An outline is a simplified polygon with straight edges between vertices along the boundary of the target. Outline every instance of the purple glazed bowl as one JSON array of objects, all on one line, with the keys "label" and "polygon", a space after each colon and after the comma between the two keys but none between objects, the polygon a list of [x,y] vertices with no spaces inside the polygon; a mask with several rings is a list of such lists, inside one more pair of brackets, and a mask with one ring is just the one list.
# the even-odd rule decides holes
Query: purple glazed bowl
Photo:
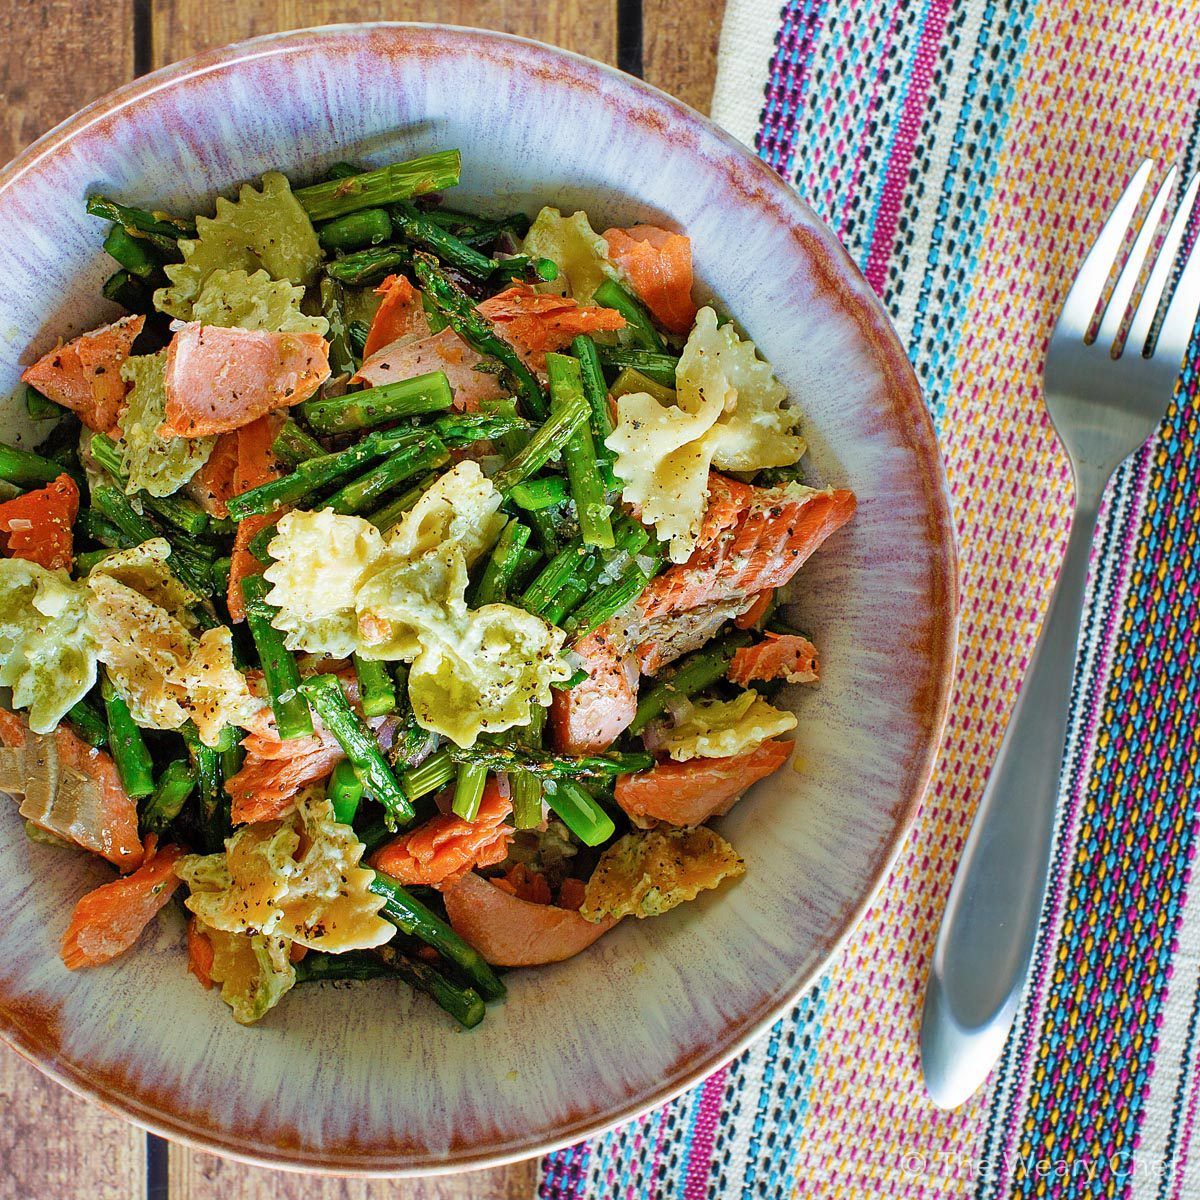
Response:
[{"label": "purple glazed bowl", "polygon": [[[27,841],[14,806],[1,806],[0,1035],[63,1085],[167,1137],[266,1165],[349,1173],[414,1174],[497,1165],[585,1137],[669,1098],[727,1061],[790,1006],[854,929],[898,852],[926,785],[943,725],[954,659],[956,596],[954,539],[938,447],[914,377],[880,304],[827,227],[753,155],[698,114],[643,83],[566,52],[499,34],[431,26],[369,25],[287,33],[212,52],[138,80],[57,127],[0,174],[0,396],[13,389],[22,366],[55,341],[115,315],[98,294],[106,272],[101,223],[83,214],[84,195],[97,188],[129,202],[186,211],[209,207],[213,193],[277,168],[303,179],[342,158],[377,164],[448,146],[462,148],[464,206],[587,208],[597,228],[649,220],[686,230],[693,239],[699,292],[737,316],[803,409],[813,471],[827,483],[852,487],[860,497],[858,517],[804,568],[796,618],[822,649],[823,682],[788,698],[799,718],[794,764],[758,786],[720,825],[749,865],[744,880],[651,922],[627,921],[580,958],[509,977],[510,995],[475,1032],[461,1032],[428,1002],[388,983],[304,988],[252,1029],[236,1026],[219,1000],[184,972],[183,919],[169,908],[134,951],[105,969],[68,973],[56,949],[75,899],[108,876],[106,866]],[[3,437],[22,432],[15,406],[5,412]]]}]

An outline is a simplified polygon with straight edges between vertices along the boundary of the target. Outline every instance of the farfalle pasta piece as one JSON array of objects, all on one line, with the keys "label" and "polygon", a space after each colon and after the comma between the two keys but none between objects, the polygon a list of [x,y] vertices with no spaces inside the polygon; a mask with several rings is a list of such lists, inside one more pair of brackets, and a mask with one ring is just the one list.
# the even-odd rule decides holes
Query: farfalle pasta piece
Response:
[{"label": "farfalle pasta piece", "polygon": [[498,732],[529,721],[529,704],[548,705],[551,685],[570,674],[561,654],[566,635],[540,618],[504,603],[469,611],[465,598],[469,567],[489,550],[504,523],[499,494],[474,461],[463,461],[430,486],[384,541],[374,526],[361,518],[325,512],[293,512],[282,518],[269,550],[275,560],[264,576],[273,586],[266,600],[280,609],[272,623],[285,634],[288,648],[410,662],[409,695],[419,723],[467,747],[483,732]]},{"label": "farfalle pasta piece", "polygon": [[718,470],[740,472],[793,465],[804,455],[805,441],[795,432],[800,413],[787,405],[787,391],[775,376],[772,366],[758,356],[754,341],[740,338],[732,322],[718,326],[716,315],[710,307],[699,310],[678,368],[680,388],[699,392],[712,385],[732,387],[736,395],[709,436],[714,444],[712,463]]},{"label": "farfalle pasta piece", "polygon": [[209,969],[211,981],[219,985],[221,998],[230,1008],[235,1021],[244,1025],[253,1024],[266,1015],[296,983],[296,973],[290,958],[291,944],[285,937],[233,933],[200,925],[198,933],[208,939],[212,949],[212,961]]},{"label": "farfalle pasta piece", "polygon": [[622,498],[639,508],[645,521],[655,524],[658,539],[668,542],[671,561],[685,562],[696,546],[705,513],[709,468],[743,472],[794,464],[805,452],[805,442],[794,432],[798,413],[786,405],[786,392],[767,363],[758,358],[753,341],[740,338],[731,323],[719,327],[712,308],[702,308],[676,368],[676,404],[665,404],[644,392],[619,397],[617,426],[605,444],[618,455],[613,468],[623,482]]},{"label": "farfalle pasta piece", "polygon": [[608,256],[608,246],[604,238],[592,228],[586,212],[578,211],[567,217],[554,207],[542,207],[521,244],[523,253],[535,258],[548,258],[558,266],[559,274],[555,280],[537,285],[539,290],[570,296],[582,304],[591,301],[595,291],[607,278],[617,278],[617,272]]},{"label": "farfalle pasta piece", "polygon": [[356,599],[362,648],[372,658],[414,660],[426,646],[439,642],[455,643],[455,630],[467,620],[466,589],[469,581],[465,555],[460,546],[449,540],[436,549],[412,558],[396,554],[386,556],[359,589]]},{"label": "farfalle pasta piece", "polygon": [[170,602],[178,598],[169,584],[155,577],[170,550],[165,540],[160,539],[100,561],[87,578],[87,620],[100,659],[138,724],[148,728],[174,730],[191,718],[205,744],[215,746],[225,725],[240,725],[252,719],[263,707],[262,701],[253,696],[243,674],[234,666],[230,631],[225,626],[207,630],[197,639],[181,618],[185,612]]},{"label": "farfalle pasta piece", "polygon": [[698,758],[730,758],[753,750],[764,742],[797,727],[797,719],[794,714],[775,708],[756,692],[748,688],[730,700],[704,700],[694,703],[682,719],[657,734],[656,743],[677,762]]},{"label": "farfalle pasta piece", "polygon": [[178,729],[188,717],[169,681],[189,659],[195,643],[188,630],[167,611],[132,588],[103,573],[92,572],[87,581],[90,594],[87,604],[89,623],[97,644],[99,660],[105,664],[111,681],[127,703],[134,721],[144,727],[168,730]]},{"label": "farfalle pasta piece", "polygon": [[437,635],[425,640],[409,671],[409,697],[418,723],[453,740],[460,746],[472,746],[481,733],[497,732],[529,723],[531,705],[548,706],[552,697],[551,684],[567,679],[571,670],[561,656],[566,634],[537,617],[509,605],[496,604],[471,612],[451,640]]},{"label": "farfalle pasta piece", "polygon": [[359,587],[384,554],[383,536],[367,520],[326,510],[315,512],[297,510],[283,515],[268,549],[273,561],[263,575],[273,586],[266,601],[280,609],[272,624],[286,634],[286,647],[347,657],[359,647],[358,623],[355,607]]},{"label": "farfalle pasta piece", "polygon": [[135,546],[107,554],[96,563],[89,574],[103,574],[133,589],[158,606],[163,608],[190,628],[195,622],[187,610],[201,598],[180,582],[170,569],[169,562],[171,551],[170,543],[164,538],[154,538]]},{"label": "farfalle pasta piece", "polygon": [[36,563],[20,558],[0,558],[0,685],[12,688],[12,706],[29,710],[29,726],[37,733],[51,733],[65,713],[91,689],[96,679],[97,647],[87,624],[87,588],[71,580],[64,569],[48,570]]},{"label": "farfalle pasta piece", "polygon": [[373,872],[358,865],[364,848],[352,829],[335,821],[332,806],[319,790],[310,790],[299,797],[294,811],[280,820],[242,827],[227,841],[225,854],[185,857],[176,870],[192,891],[185,904],[206,926],[232,933],[255,933],[284,938],[323,952],[337,953],[380,946],[394,935],[395,927],[377,915],[385,900],[370,890]]},{"label": "farfalle pasta piece", "polygon": [[183,705],[196,727],[201,741],[208,746],[217,745],[225,726],[247,726],[264,708],[264,703],[251,692],[245,677],[234,663],[231,630],[226,626],[219,626],[203,632],[186,662],[171,680],[172,685],[182,690],[186,696]]},{"label": "farfalle pasta piece", "polygon": [[643,522],[654,525],[658,539],[669,543],[669,556],[673,562],[685,562],[695,547],[703,520],[713,448],[706,438],[732,398],[732,389],[719,387],[693,394],[695,408],[686,407],[682,388],[678,405],[664,405],[647,393],[632,393],[620,397],[617,403],[618,419],[615,429],[604,444],[617,454],[613,469],[623,483],[622,498],[639,510]]},{"label": "farfalle pasta piece", "polygon": [[158,497],[171,495],[190,480],[210,457],[215,443],[212,437],[199,438],[161,437],[158,431],[165,417],[166,398],[164,385],[165,355],[161,352],[155,355],[133,356],[121,366],[121,377],[132,385],[127,395],[125,408],[120,419],[121,436],[117,444],[121,457],[121,467],[127,478],[126,491],[131,495],[141,490]]},{"label": "farfalle pasta piece", "polygon": [[441,476],[425,490],[412,508],[388,535],[388,548],[411,559],[434,550],[451,540],[462,549],[468,568],[493,546],[506,520],[499,510],[503,498],[475,462],[466,460]]},{"label": "farfalle pasta piece", "polygon": [[291,191],[287,178],[275,171],[262,176],[260,191],[247,184],[241,188],[237,201],[217,198],[215,218],[196,217],[197,238],[178,241],[184,262],[164,267],[171,284],[154,292],[154,303],[158,309],[182,320],[194,320],[194,303],[201,297],[206,280],[217,270],[253,272],[262,269],[273,279],[303,285],[312,281],[320,264],[320,248],[310,220]]},{"label": "farfalle pasta piece", "polygon": [[580,915],[590,921],[631,916],[643,918],[660,915],[695,897],[702,891],[715,888],[724,880],[745,874],[745,864],[728,843],[705,825],[689,829],[667,828],[632,831],[605,849],[586,887]]},{"label": "farfalle pasta piece", "polygon": [[329,322],[323,316],[309,316],[300,311],[305,289],[301,286],[294,286],[285,280],[274,280],[264,269],[250,273],[242,269],[216,269],[208,275],[192,308],[192,318],[202,324],[265,331],[326,334]]}]

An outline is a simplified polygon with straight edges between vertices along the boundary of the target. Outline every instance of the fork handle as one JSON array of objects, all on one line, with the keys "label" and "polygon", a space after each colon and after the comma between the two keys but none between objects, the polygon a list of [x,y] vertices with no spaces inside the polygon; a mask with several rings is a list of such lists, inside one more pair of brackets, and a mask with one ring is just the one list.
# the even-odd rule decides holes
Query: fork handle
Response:
[{"label": "fork handle", "polygon": [[927,1089],[940,1108],[956,1108],[980,1086],[999,1056],[1016,1011],[1031,957],[1046,886],[1085,584],[1098,504],[1088,501],[1075,514],[1065,557],[1042,632],[988,780],[952,887],[935,948],[927,989],[921,1035],[921,1054]]}]

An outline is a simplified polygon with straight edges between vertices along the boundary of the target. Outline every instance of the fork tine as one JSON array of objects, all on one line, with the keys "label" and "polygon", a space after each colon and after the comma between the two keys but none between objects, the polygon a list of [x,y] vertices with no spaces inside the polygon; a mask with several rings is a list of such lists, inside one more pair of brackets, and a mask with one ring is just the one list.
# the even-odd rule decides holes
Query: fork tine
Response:
[{"label": "fork tine", "polygon": [[1164,240],[1138,306],[1126,340],[1126,348],[1133,347],[1140,355],[1143,351],[1159,306],[1171,277],[1177,253],[1187,227],[1200,185],[1200,172],[1196,172],[1188,184]]},{"label": "fork tine", "polygon": [[1200,302],[1200,237],[1190,250],[1179,281],[1165,316],[1154,351],[1155,358],[1161,354],[1177,364],[1181,362],[1186,351],[1193,331]]},{"label": "fork tine", "polygon": [[1137,282],[1155,238],[1177,174],[1177,167],[1172,165],[1161,182],[1111,293],[1096,340],[1102,347],[1114,346]]},{"label": "fork tine", "polygon": [[1065,300],[1059,320],[1060,325],[1067,325],[1082,338],[1088,329],[1114,262],[1123,242],[1129,225],[1141,199],[1155,162],[1148,159],[1142,162],[1127,186],[1086,257]]}]

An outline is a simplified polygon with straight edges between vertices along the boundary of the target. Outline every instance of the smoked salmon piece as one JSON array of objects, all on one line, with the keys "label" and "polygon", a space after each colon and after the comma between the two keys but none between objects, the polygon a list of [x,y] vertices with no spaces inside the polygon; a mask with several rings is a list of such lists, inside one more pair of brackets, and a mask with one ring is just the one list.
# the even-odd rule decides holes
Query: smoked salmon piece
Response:
[{"label": "smoked salmon piece", "polygon": [[167,349],[165,376],[165,420],[159,428],[160,436],[202,437],[237,429],[276,409],[293,406],[309,398],[329,376],[328,344],[319,334],[258,331],[188,323],[176,332]]},{"label": "smoked salmon piece", "polygon": [[327,777],[345,754],[337,742],[323,731],[306,737],[281,741],[277,738],[250,733],[241,743],[248,751],[240,769],[226,781],[225,787],[231,801],[231,822],[236,825],[277,819],[288,811],[296,795],[305,787]]},{"label": "smoked salmon piece", "polygon": [[674,333],[686,333],[692,328],[697,310],[691,298],[693,273],[690,238],[650,225],[639,225],[625,229],[610,229],[604,232],[610,258],[622,271],[638,297],[665,328]]},{"label": "smoked salmon piece", "polygon": [[84,425],[97,432],[109,433],[115,428],[128,385],[121,377],[120,368],[130,354],[133,344],[144,326],[144,315],[126,316],[109,325],[82,335],[49,352],[24,371],[21,378],[53,401],[77,413]]},{"label": "smoked salmon piece", "polygon": [[73,479],[65,472],[43,488],[31,491],[0,504],[0,531],[7,535],[7,552],[9,556],[34,562],[48,569],[70,569],[72,562],[73,537],[72,528],[79,509],[79,490]]},{"label": "smoked salmon piece", "polygon": [[238,459],[238,433],[232,432],[218,435],[210,456],[186,486],[187,493],[211,515],[224,519],[228,518],[227,500],[235,494]]},{"label": "smoked salmon piece", "polygon": [[213,986],[212,971],[214,956],[214,950],[211,940],[200,928],[197,918],[193,916],[187,921],[187,968],[207,990]]},{"label": "smoked salmon piece", "polygon": [[[449,328],[431,334],[415,288],[415,305],[411,308],[400,283],[394,285],[399,316],[384,313],[392,294],[387,294],[371,328],[372,335],[379,324],[381,338],[411,320],[411,325],[392,340],[377,347],[369,338],[364,361],[354,380],[373,386],[405,379],[436,370],[444,371],[453,392],[456,409],[475,412],[481,404],[506,394],[492,362],[475,351]],[[516,284],[479,304],[478,309],[535,372],[544,370],[544,352],[566,348],[578,333],[620,329],[626,322],[617,311],[595,306],[582,306],[572,299],[538,293],[526,284]]]},{"label": "smoked salmon piece", "polygon": [[148,838],[148,848],[142,865],[131,875],[101,886],[83,896],[76,906],[61,945],[61,956],[65,965],[72,970],[107,963],[133,946],[156,914],[166,905],[181,882],[174,872],[174,865],[183,852],[173,844],[156,851]]},{"label": "smoked salmon piece", "polygon": [[438,814],[417,828],[403,834],[387,843],[375,852],[370,861],[372,866],[406,885],[420,884],[441,887],[451,884],[476,867],[493,865],[506,859],[514,830],[504,822],[511,810],[511,802],[502,795],[494,779],[488,779],[475,820],[469,821],[452,814]]},{"label": "smoked salmon piece", "polygon": [[405,276],[392,274],[386,277],[374,292],[383,298],[373,318],[363,350],[364,359],[408,334],[416,332],[428,335],[429,329],[420,294]]},{"label": "smoked salmon piece", "polygon": [[782,678],[791,683],[805,683],[818,681],[817,648],[806,638],[799,635],[782,635],[766,631],[762,642],[736,650],[727,676],[731,682],[743,687],[755,680],[768,681]]},{"label": "smoked salmon piece", "polygon": [[567,877],[560,886],[556,905],[561,908],[576,911],[580,908],[584,901],[587,887],[583,881],[572,877]]},{"label": "smoked salmon piece", "polygon": [[[543,874],[529,868],[525,863],[518,863],[507,870],[503,876],[491,879],[493,885],[510,894],[531,903],[550,904],[553,898],[549,884]],[[568,908],[573,906],[561,905]]]},{"label": "smoked salmon piece", "polygon": [[657,675],[663,667],[684,655],[700,648],[718,634],[725,623],[739,615],[746,601],[740,596],[706,604],[649,622],[639,635],[644,639],[636,646],[635,654],[642,673],[651,676]]},{"label": "smoked salmon piece", "polygon": [[444,371],[452,389],[455,409],[474,411],[484,402],[500,398],[505,393],[495,372],[480,368],[486,360],[470,347],[448,327],[435,334],[409,334],[382,348],[365,360],[354,379],[372,386],[407,379],[436,370]]},{"label": "smoked salmon piece", "polygon": [[770,607],[773,595],[773,589],[768,589],[759,593],[749,608],[735,618],[734,623],[738,629],[749,629],[755,626],[766,614]]},{"label": "smoked salmon piece", "polygon": [[113,761],[107,753],[86,744],[65,724],[60,724],[51,735],[34,734],[21,717],[0,708],[0,777],[0,789],[22,796],[19,813],[40,828],[105,857],[122,871],[134,870],[142,861],[144,852],[138,836],[137,808],[125,791]]},{"label": "smoked salmon piece", "polygon": [[[478,305],[478,311],[494,323],[498,333],[519,350],[540,356],[548,351],[557,351],[567,348],[576,335],[603,331],[615,332],[625,327],[625,319],[615,310],[598,306],[582,305],[570,297],[539,293],[527,284],[518,282]],[[543,360],[534,362],[539,368],[545,364]]]},{"label": "smoked salmon piece", "polygon": [[753,502],[756,492],[754,487],[732,479],[716,471],[710,471],[706,507],[697,539],[697,549],[707,548],[715,543],[723,533],[734,528]]},{"label": "smoked salmon piece", "polygon": [[736,618],[755,597],[785,584],[827,537],[852,517],[857,502],[850,491],[812,492],[798,496],[784,489],[765,489],[743,484],[714,472],[710,479],[710,499],[700,543],[687,563],[672,566],[652,582],[636,603],[637,617],[631,622],[607,622],[573,648],[591,677],[570,690],[555,692],[550,712],[555,748],[564,753],[581,754],[602,751],[630,724],[636,711],[638,673],[655,674],[669,662],[707,642],[729,618]]},{"label": "smoked salmon piece", "polygon": [[743,754],[724,758],[698,758],[683,762],[665,761],[644,772],[620,776],[615,787],[615,801],[637,823],[660,821],[679,827],[697,826],[715,816],[724,815],[751,785],[771,774],[786,762],[793,748],[791,742],[772,739]]},{"label": "smoked salmon piece", "polygon": [[788,582],[815,550],[853,515],[857,504],[853,493],[847,490],[813,492],[797,497],[782,489],[754,489],[754,500],[728,535],[694,553],[687,563],[675,565],[656,578],[638,600],[638,608],[646,621],[741,597],[747,602],[762,590],[777,588]]},{"label": "smoked salmon piece", "polygon": [[550,905],[529,902],[512,895],[471,871],[443,893],[448,918],[455,931],[477,950],[491,965],[506,967],[542,965],[567,959],[587,948],[615,925],[617,921],[610,917],[594,923],[587,921],[574,911]]},{"label": "smoked salmon piece", "polygon": [[611,622],[607,622],[572,647],[590,677],[571,689],[553,691],[549,715],[555,747],[563,754],[595,754],[605,749],[632,723],[637,708],[638,668],[636,660],[621,646],[621,635]]},{"label": "smoked salmon piece", "polygon": [[[239,429],[236,434],[236,460],[232,495],[236,495],[279,477],[279,473],[272,447],[278,428],[278,417],[264,416]],[[256,514],[238,522],[232,551],[227,596],[227,604],[232,622],[240,623],[245,616],[241,582],[247,576],[261,572],[265,566],[249,551],[249,543],[261,530],[278,521],[283,512]]]}]

